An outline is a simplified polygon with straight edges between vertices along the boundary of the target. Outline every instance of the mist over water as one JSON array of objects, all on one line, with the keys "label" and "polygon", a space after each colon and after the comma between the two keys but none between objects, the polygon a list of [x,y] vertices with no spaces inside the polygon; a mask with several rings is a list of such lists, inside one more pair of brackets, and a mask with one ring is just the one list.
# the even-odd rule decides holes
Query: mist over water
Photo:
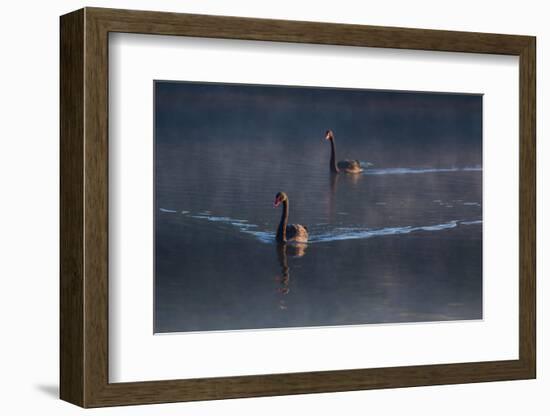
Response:
[{"label": "mist over water", "polygon": [[[174,332],[478,319],[482,318],[482,178],[481,155],[481,95],[431,94],[159,82],[155,83],[155,332]],[[278,246],[273,239],[282,212],[271,204],[277,191],[286,191],[290,200],[290,223],[300,223],[308,227],[310,242],[306,245]],[[329,174],[330,145],[324,140],[324,131],[334,129],[337,159],[359,159],[366,168],[360,175]]]}]

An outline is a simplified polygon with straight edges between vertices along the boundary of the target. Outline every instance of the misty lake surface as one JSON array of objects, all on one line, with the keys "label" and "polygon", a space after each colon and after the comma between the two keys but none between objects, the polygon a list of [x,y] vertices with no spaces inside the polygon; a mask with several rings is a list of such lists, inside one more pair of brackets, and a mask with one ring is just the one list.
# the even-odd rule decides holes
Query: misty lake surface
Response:
[{"label": "misty lake surface", "polygon": [[[261,125],[248,125],[246,129],[186,129],[157,113],[155,160],[155,333],[176,332],[350,325],[482,319],[482,173],[480,148],[469,156],[454,150],[447,140],[437,147],[439,131],[432,139],[409,146],[395,139],[375,148],[376,129],[369,134],[335,131],[337,159],[356,158],[367,168],[360,174],[330,174],[329,169],[330,145],[324,140],[325,124],[310,130],[296,131],[275,120],[280,129],[260,129]],[[289,222],[308,226],[310,242],[306,245],[278,245],[275,241],[275,232],[281,216],[281,207],[273,208],[274,195],[280,191],[288,193],[290,209]]]}]

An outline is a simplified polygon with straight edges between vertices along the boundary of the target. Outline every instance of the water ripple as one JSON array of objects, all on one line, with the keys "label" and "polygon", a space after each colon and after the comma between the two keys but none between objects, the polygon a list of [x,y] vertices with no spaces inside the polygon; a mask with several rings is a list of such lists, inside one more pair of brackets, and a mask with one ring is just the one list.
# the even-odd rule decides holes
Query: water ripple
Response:
[{"label": "water ripple", "polygon": [[[377,229],[358,227],[338,227],[328,230],[324,227],[320,230],[316,229],[319,225],[314,226],[309,232],[309,239],[308,243],[318,243],[358,239],[363,239],[393,235],[403,235],[418,232],[434,232],[451,229],[462,226],[482,224],[482,220],[452,220],[444,223],[419,226],[408,226],[386,227]],[[250,235],[254,237],[263,243],[273,243],[275,240],[275,232],[257,230],[258,225],[249,223],[248,220],[232,218],[225,216],[216,216],[200,213],[196,215],[189,215],[190,218],[228,225],[242,233]],[[174,213],[178,211],[160,208],[161,212]]]},{"label": "water ripple", "polygon": [[162,212],[167,213],[175,213],[178,211],[169,209],[162,208],[158,209]]},{"label": "water ripple", "polygon": [[388,227],[379,229],[343,228],[337,228],[332,232],[312,236],[311,242],[325,242],[355,239],[362,239],[383,236],[392,235],[409,234],[413,232],[424,231],[437,231],[449,229],[457,227],[460,223],[465,224],[457,219],[446,223],[423,226],[414,226]]},{"label": "water ripple", "polygon": [[391,175],[414,174],[433,173],[456,172],[482,171],[482,167],[465,167],[463,168],[370,168],[366,169],[363,173],[365,175]]}]

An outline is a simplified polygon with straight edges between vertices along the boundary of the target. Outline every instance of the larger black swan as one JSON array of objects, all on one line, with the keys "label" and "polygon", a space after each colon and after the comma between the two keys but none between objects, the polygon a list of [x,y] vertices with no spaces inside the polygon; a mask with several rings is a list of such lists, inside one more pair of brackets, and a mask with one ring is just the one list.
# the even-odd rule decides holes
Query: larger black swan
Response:
[{"label": "larger black swan", "polygon": [[285,192],[280,192],[275,195],[274,207],[278,207],[282,202],[283,206],[281,219],[276,234],[276,241],[279,243],[295,242],[300,243],[306,243],[308,240],[308,234],[307,229],[305,226],[297,224],[288,224],[289,206],[289,199]]},{"label": "larger black swan", "polygon": [[331,147],[330,169],[332,173],[346,172],[347,173],[359,173],[363,171],[361,166],[359,160],[346,160],[340,161],[336,163],[335,149],[334,138],[334,134],[332,130],[328,130],[325,136],[325,140],[330,141]]}]

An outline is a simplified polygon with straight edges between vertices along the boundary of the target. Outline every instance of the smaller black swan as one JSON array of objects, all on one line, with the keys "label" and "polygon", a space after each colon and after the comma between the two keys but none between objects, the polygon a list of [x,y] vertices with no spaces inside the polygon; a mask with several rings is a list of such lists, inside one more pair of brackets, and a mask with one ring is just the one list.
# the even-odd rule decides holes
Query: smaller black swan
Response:
[{"label": "smaller black swan", "polygon": [[332,173],[338,173],[342,171],[348,173],[359,173],[363,171],[360,164],[359,160],[346,160],[340,161],[336,163],[335,149],[334,138],[334,134],[332,130],[327,130],[325,137],[325,140],[329,140],[331,144],[331,148],[330,169]]},{"label": "smaller black swan", "polygon": [[281,219],[276,234],[276,241],[279,243],[295,242],[300,243],[306,243],[308,240],[308,233],[306,227],[298,224],[288,224],[289,206],[289,199],[285,192],[280,192],[275,195],[274,207],[278,207],[282,202],[283,208]]}]

